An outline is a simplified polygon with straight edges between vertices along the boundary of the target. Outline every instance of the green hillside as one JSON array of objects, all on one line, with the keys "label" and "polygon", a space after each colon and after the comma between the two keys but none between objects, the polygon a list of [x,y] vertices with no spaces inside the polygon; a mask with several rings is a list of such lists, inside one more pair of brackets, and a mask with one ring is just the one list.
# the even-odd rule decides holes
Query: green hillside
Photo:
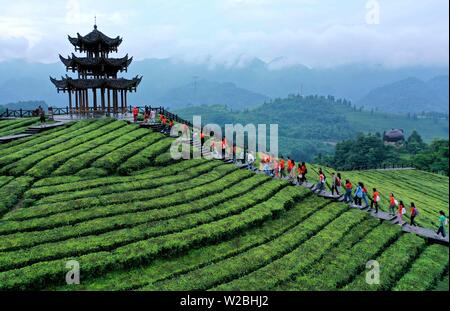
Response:
[{"label": "green hillside", "polygon": [[[235,290],[448,290],[448,246],[428,243],[424,238],[402,232],[399,226],[371,218],[369,214],[315,196],[308,190],[215,160],[198,159],[173,162],[167,152],[172,140],[161,134],[119,121],[106,118],[98,120],[74,122],[63,127],[9,143],[0,145],[0,290]],[[397,183],[397,175],[387,175],[385,179],[378,175],[372,180],[383,181],[387,190],[394,184],[401,193],[427,197],[419,206],[425,221],[426,209],[431,219],[437,205],[427,207],[427,203],[448,201],[448,186],[432,187],[429,174],[418,175],[420,187],[414,187],[407,182]],[[381,283],[376,286],[364,283],[366,262],[374,259],[382,264]],[[81,270],[81,285],[65,285],[66,263],[70,260],[78,260]]]},{"label": "green hillside", "polygon": [[38,119],[36,118],[29,118],[25,119],[14,119],[4,120],[0,121],[0,137],[5,136],[14,135],[23,132],[30,126],[36,123]]},{"label": "green hillside", "polygon": [[202,106],[179,109],[175,112],[186,119],[191,120],[193,115],[200,115],[204,124],[213,123],[222,125],[227,124],[278,124],[279,132],[279,144],[280,152],[298,159],[312,161],[316,155],[330,153],[334,150],[335,143],[347,139],[355,138],[358,133],[381,133],[396,128],[404,129],[406,137],[410,135],[415,129],[427,143],[436,138],[448,138],[449,129],[448,124],[448,117],[439,116],[423,118],[414,114],[405,115],[356,109],[349,101],[338,99],[331,96],[326,97],[322,96],[291,96],[283,99],[277,99],[250,110],[240,111],[233,111],[223,106]]}]

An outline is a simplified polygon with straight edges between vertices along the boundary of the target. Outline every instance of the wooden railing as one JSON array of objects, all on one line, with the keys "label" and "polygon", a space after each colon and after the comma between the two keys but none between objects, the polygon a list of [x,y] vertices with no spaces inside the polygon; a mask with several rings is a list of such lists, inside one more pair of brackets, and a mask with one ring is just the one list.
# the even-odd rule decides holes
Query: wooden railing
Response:
[{"label": "wooden railing", "polygon": [[[53,115],[69,115],[73,114],[86,115],[108,115],[108,111],[103,111],[100,109],[95,109],[91,107],[83,111],[75,111],[75,109],[70,110],[69,107],[61,108],[53,107]],[[0,113],[0,118],[15,118],[34,117],[38,116],[37,110],[13,109],[7,109],[2,113]],[[175,122],[185,124],[192,127],[192,123],[168,111],[162,106],[156,107],[146,106],[151,110],[156,111],[156,115],[162,114]],[[145,111],[145,107],[139,107],[138,108],[141,114]],[[131,113],[133,107],[130,105],[127,109],[127,113]],[[120,111],[114,111],[110,113],[114,115],[124,112]]]}]

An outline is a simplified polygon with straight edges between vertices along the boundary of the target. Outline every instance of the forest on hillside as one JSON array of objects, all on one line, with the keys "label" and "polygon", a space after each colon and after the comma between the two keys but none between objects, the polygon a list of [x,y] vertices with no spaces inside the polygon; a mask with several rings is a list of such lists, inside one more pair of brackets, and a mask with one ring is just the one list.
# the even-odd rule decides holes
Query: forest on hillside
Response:
[{"label": "forest on hillside", "polygon": [[430,142],[436,138],[448,139],[448,115],[428,114],[404,114],[404,115],[380,112],[358,108],[350,101],[343,99],[338,99],[332,96],[309,96],[291,95],[286,98],[272,100],[252,109],[241,111],[234,111],[224,106],[198,106],[179,109],[174,111],[185,118],[192,119],[192,115],[201,115],[203,124],[212,123],[223,124],[279,124],[279,149],[283,154],[307,161],[311,161],[320,154],[324,155],[333,153],[335,145],[341,141],[356,138],[359,133],[377,133],[381,134],[393,128],[400,128],[404,130],[406,135],[410,135],[414,130],[419,133],[425,142]]}]

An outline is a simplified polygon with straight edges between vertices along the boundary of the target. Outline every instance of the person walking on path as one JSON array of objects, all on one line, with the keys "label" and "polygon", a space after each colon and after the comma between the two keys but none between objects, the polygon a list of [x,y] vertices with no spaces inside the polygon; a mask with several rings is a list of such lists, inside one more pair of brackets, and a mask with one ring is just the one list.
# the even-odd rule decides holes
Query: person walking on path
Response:
[{"label": "person walking on path", "polygon": [[301,169],[302,173],[302,177],[301,182],[303,183],[307,182],[307,180],[306,176],[308,172],[307,167],[305,163],[306,162],[302,162]]},{"label": "person walking on path", "polygon": [[297,168],[297,182],[299,185],[302,184],[303,176],[302,165],[299,161]]},{"label": "person walking on path", "polygon": [[353,200],[351,198],[352,190],[353,186],[351,182],[347,179],[345,183],[345,189],[344,202],[349,203]]},{"label": "person walking on path", "polygon": [[40,119],[41,127],[45,126],[45,114],[44,110],[40,105],[38,108],[38,111]]},{"label": "person walking on path", "polygon": [[338,196],[340,195],[339,189],[341,185],[340,183],[341,183],[340,179],[340,175],[338,172],[337,176],[333,171],[332,176],[332,183],[331,190],[333,197],[334,195],[335,191]]},{"label": "person walking on path", "polygon": [[275,178],[279,178],[280,168],[279,162],[276,158],[274,161],[274,170]]},{"label": "person walking on path", "polygon": [[326,177],[321,168],[319,170],[319,181],[317,185],[319,192],[321,192],[325,190],[326,178]]},{"label": "person walking on path", "polygon": [[417,228],[417,224],[415,222],[415,218],[418,214],[418,211],[416,207],[414,202],[411,202],[410,209],[410,226],[416,226]]},{"label": "person walking on path", "polygon": [[288,157],[287,166],[287,175],[290,179],[292,167],[292,161],[290,157]]},{"label": "person walking on path", "polygon": [[363,183],[359,182],[355,191],[354,201],[355,205],[362,206],[362,199],[363,195],[362,184]]},{"label": "person walking on path", "polygon": [[400,200],[399,204],[398,205],[397,212],[397,216],[399,225],[404,225],[403,216],[406,212],[406,210],[403,201]]},{"label": "person walking on path", "polygon": [[444,211],[441,210],[439,213],[440,215],[438,219],[438,225],[439,225],[438,229],[436,233],[439,237],[440,233],[444,239],[446,236],[445,226],[448,225],[448,219],[445,214]]},{"label": "person walking on path", "polygon": [[398,205],[398,201],[395,198],[394,194],[392,193],[390,193],[389,200],[390,204],[389,207],[389,211],[390,215],[395,216],[395,209]]},{"label": "person walking on path", "polygon": [[379,207],[380,195],[376,188],[373,188],[373,193],[371,203],[371,208],[372,210],[375,206],[375,213],[378,213]]},{"label": "person walking on path", "polygon": [[369,207],[368,198],[368,193],[367,189],[363,183],[361,183],[362,190],[363,196],[364,197],[362,197],[364,201],[366,206],[364,207],[368,208]]},{"label": "person walking on path", "polygon": [[279,171],[280,169],[280,178],[284,178],[285,176],[285,161],[283,156],[282,155],[280,162]]},{"label": "person walking on path", "polygon": [[291,165],[289,177],[290,179],[295,180],[296,176],[295,163],[295,161],[291,159]]},{"label": "person walking on path", "polygon": [[137,107],[138,106],[134,106],[132,110],[133,118],[133,122],[136,123],[138,118],[139,110]]}]

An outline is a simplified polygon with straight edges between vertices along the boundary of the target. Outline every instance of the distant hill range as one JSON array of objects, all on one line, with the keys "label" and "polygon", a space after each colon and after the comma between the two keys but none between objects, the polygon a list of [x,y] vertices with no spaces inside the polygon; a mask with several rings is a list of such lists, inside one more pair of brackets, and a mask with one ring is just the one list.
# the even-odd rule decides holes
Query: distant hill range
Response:
[{"label": "distant hill range", "polygon": [[27,110],[33,110],[39,107],[40,106],[45,110],[47,110],[48,106],[45,101],[18,101],[20,102],[13,103],[9,103],[4,105],[0,105],[0,106],[2,110],[9,109],[16,110],[20,109]]},{"label": "distant hill range", "polygon": [[161,103],[166,103],[165,106],[171,108],[169,109],[198,105],[225,105],[234,110],[239,110],[263,104],[269,97],[238,87],[233,83],[225,83],[213,82],[205,80],[200,80],[198,81],[189,83],[183,86],[171,89],[163,96],[159,100]]},{"label": "distant hill range", "polygon": [[387,112],[401,113],[408,112],[413,113],[430,112],[449,113],[449,76],[438,76],[427,81],[425,81],[415,78],[408,78],[376,88],[370,92],[356,103],[359,106],[363,106],[370,109],[371,108]]},{"label": "distant hill range", "polygon": [[[331,94],[339,98],[345,98],[355,103],[377,88],[411,77],[427,81],[437,76],[448,75],[448,67],[409,67],[392,69],[379,66],[370,66],[362,64],[355,64],[330,68],[310,68],[300,65],[282,67],[283,59],[277,59],[271,62],[265,62],[259,59],[255,59],[246,63],[232,66],[207,63],[189,63],[174,59],[147,59],[133,62],[126,73],[127,77],[143,74],[143,79],[136,93],[130,94],[129,104],[168,106],[198,104],[217,102],[222,103],[238,102],[229,104],[230,107],[251,106],[257,98],[268,97],[273,99],[278,97],[283,98],[291,94],[311,94],[326,95]],[[40,99],[46,101],[49,105],[65,107],[68,101],[67,94],[57,93],[54,87],[49,80],[49,75],[58,76],[65,75],[66,71],[55,54],[55,63],[49,64],[32,63],[21,60],[0,62],[0,104],[4,103]],[[201,94],[202,85],[198,85],[197,97],[191,92],[195,77],[206,85],[216,90],[219,94]],[[186,95],[186,99],[180,99],[180,94]],[[227,98],[231,96],[233,100]]]}]

